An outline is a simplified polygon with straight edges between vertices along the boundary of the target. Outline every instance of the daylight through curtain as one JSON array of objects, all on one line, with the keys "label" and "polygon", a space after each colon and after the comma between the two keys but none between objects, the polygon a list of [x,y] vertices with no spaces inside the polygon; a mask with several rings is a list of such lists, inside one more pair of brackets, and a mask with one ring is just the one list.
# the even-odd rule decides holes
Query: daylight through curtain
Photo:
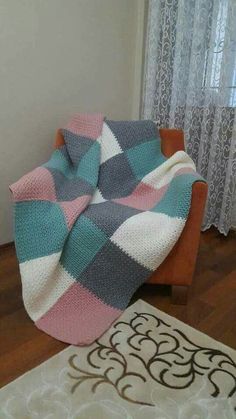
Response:
[{"label": "daylight through curtain", "polygon": [[203,225],[203,230],[214,224],[222,233],[227,234],[230,228],[236,224],[236,0],[150,0],[148,17],[143,98],[142,117],[156,120],[160,127],[174,127],[184,129],[187,150],[195,162],[198,170],[209,183],[209,195]]}]

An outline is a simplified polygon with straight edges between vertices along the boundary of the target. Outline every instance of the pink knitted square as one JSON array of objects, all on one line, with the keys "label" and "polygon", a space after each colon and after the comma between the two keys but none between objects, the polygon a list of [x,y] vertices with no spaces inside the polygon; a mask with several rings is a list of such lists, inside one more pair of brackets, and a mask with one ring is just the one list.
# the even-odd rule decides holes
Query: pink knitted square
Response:
[{"label": "pink knitted square", "polygon": [[50,335],[62,341],[77,345],[86,345],[91,343],[110,327],[112,322],[121,314],[121,310],[111,307],[104,303],[86,288],[76,281],[40,319],[36,322],[36,326]]},{"label": "pink knitted square", "polygon": [[102,114],[98,113],[97,114],[93,114],[79,113],[80,114],[75,114],[68,124],[64,128],[68,130],[79,136],[84,136],[95,140],[101,135],[103,123],[104,118]]}]

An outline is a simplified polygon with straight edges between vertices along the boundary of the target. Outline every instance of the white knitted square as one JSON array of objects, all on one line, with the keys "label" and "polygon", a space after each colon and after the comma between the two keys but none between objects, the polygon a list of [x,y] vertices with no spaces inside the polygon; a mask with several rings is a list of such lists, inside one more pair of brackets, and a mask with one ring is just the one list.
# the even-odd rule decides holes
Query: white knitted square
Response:
[{"label": "white knitted square", "polygon": [[99,141],[101,145],[101,164],[118,154],[122,153],[123,152],[116,138],[111,130],[108,125],[104,122],[101,136],[99,139]]},{"label": "white knitted square", "polygon": [[20,269],[22,280],[22,291],[25,308],[26,308],[29,315],[35,322],[50,309],[71,285],[75,284],[75,279],[60,265],[59,261],[61,254],[61,252],[31,260],[20,264]]},{"label": "white knitted square", "polygon": [[181,233],[185,223],[185,220],[181,218],[171,217],[165,214],[147,211],[147,212],[140,213],[129,218],[117,229],[111,238],[112,242],[143,266],[153,271],[160,265],[172,248]]},{"label": "white knitted square", "polygon": [[154,189],[158,189],[170,183],[171,181],[179,170],[184,169],[195,170],[195,166],[194,163],[188,155],[183,151],[177,152],[158,167],[152,171],[147,174],[142,180],[142,182],[154,188]]}]

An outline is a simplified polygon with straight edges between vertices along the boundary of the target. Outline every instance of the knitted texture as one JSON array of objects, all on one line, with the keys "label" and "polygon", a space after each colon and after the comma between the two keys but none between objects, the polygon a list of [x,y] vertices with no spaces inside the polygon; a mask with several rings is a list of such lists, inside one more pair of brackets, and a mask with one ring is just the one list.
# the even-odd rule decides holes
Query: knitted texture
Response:
[{"label": "knitted texture", "polygon": [[155,124],[151,121],[107,121],[99,114],[93,115],[77,114],[61,132],[63,140],[53,153],[49,161],[23,177],[11,187],[15,203],[15,241],[22,280],[23,298],[26,310],[38,328],[60,340],[76,345],[89,344],[99,337],[124,310],[134,292],[159,266],[174,246],[184,227],[188,215],[191,199],[192,184],[200,178],[190,157],[181,150],[168,159],[161,154],[161,144]]}]

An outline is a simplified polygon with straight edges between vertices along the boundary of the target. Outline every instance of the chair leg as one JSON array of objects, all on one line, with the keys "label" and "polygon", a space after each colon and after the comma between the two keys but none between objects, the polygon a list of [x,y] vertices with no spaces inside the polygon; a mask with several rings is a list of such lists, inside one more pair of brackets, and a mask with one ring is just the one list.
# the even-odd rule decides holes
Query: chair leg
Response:
[{"label": "chair leg", "polygon": [[188,294],[188,286],[174,285],[172,285],[172,303],[178,305],[185,305],[187,304]]}]

